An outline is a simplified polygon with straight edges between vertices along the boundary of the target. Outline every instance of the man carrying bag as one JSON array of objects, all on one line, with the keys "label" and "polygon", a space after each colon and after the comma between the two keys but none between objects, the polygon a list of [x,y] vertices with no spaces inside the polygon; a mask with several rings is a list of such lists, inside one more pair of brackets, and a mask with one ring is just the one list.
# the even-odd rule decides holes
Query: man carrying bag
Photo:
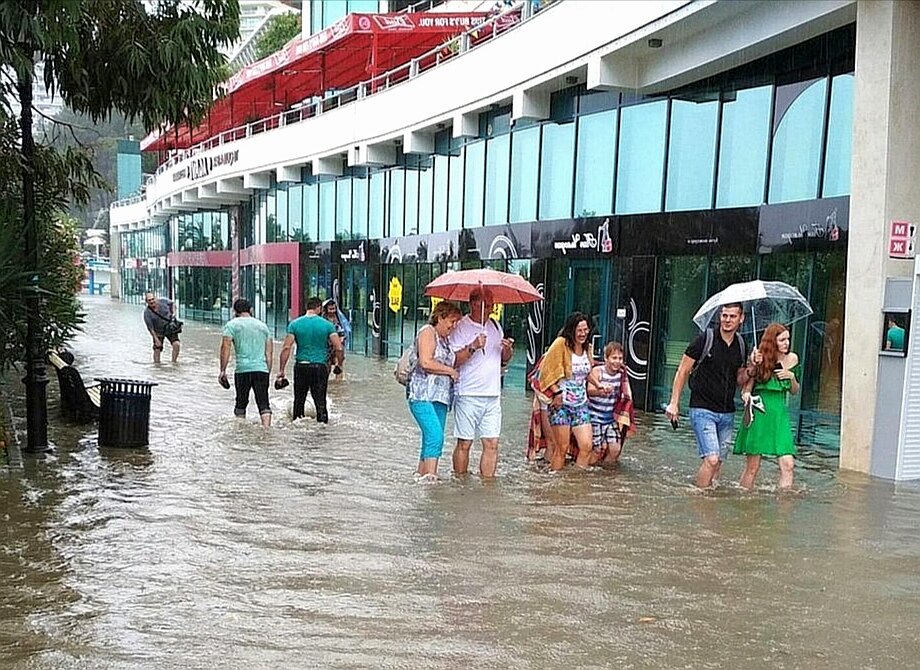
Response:
[{"label": "man carrying bag", "polygon": [[171,361],[176,362],[180,352],[180,344],[179,335],[182,329],[182,322],[175,319],[175,302],[166,298],[159,298],[151,292],[147,292],[144,297],[147,308],[144,312],[144,322],[153,340],[153,359],[155,364],[160,365],[164,339],[170,342],[172,348]]}]

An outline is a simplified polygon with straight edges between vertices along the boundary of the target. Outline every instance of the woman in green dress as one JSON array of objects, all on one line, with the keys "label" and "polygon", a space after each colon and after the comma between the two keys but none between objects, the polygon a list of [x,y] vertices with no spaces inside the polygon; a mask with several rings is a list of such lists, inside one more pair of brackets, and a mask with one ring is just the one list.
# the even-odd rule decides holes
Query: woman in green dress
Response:
[{"label": "woman in green dress", "polygon": [[[744,418],[736,440],[733,453],[746,455],[746,465],[740,481],[742,487],[752,490],[763,456],[777,456],[780,472],[779,489],[791,488],[793,481],[795,446],[786,405],[786,397],[788,393],[796,394],[800,388],[794,370],[798,364],[798,356],[790,350],[790,333],[783,324],[773,323],[768,326],[760,342],[758,350],[762,356],[761,362],[755,366],[755,373],[742,389],[742,399],[745,403]],[[753,412],[752,396],[760,396],[763,411]]]}]

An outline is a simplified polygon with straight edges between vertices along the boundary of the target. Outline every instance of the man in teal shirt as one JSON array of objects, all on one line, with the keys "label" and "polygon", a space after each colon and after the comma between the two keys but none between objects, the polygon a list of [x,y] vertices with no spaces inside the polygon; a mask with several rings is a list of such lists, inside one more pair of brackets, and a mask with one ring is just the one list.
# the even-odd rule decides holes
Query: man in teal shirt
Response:
[{"label": "man in teal shirt", "polygon": [[317,296],[307,299],[305,315],[290,322],[280,356],[278,379],[284,379],[286,365],[295,343],[296,349],[294,372],[294,403],[292,416],[295,420],[304,416],[304,408],[307,392],[311,393],[316,410],[317,422],[328,423],[328,415],[326,397],[329,373],[328,358],[329,344],[333,347],[336,374],[341,374],[344,353],[342,342],[333,324],[321,316],[322,302]]},{"label": "man in teal shirt", "polygon": [[886,334],[886,350],[904,352],[905,329],[901,327],[895,319],[889,316],[888,321],[888,328]]},{"label": "man in teal shirt", "polygon": [[236,356],[234,379],[236,394],[234,414],[239,417],[245,417],[251,388],[254,394],[263,427],[270,427],[272,414],[269,402],[268,389],[273,353],[273,343],[269,329],[264,323],[251,315],[251,306],[248,300],[240,298],[235,301],[233,307],[236,317],[232,319],[224,326],[220,354],[220,367],[219,382],[226,388],[230,388],[226,376],[226,370],[232,347]]}]

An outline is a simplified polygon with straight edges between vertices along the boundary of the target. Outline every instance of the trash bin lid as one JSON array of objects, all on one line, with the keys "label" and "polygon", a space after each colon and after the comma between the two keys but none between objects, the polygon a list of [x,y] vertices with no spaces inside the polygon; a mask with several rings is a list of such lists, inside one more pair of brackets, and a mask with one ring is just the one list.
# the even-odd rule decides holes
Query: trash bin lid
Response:
[{"label": "trash bin lid", "polygon": [[125,378],[101,377],[94,377],[94,380],[103,384],[130,384],[150,387],[158,385],[158,383],[149,381]]}]

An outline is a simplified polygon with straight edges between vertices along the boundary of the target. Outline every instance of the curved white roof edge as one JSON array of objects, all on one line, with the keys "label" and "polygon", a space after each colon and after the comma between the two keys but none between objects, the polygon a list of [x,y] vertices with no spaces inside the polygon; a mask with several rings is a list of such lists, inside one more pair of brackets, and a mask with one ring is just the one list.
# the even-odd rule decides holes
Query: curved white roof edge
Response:
[{"label": "curved white roof edge", "polygon": [[[652,92],[676,87],[751,61],[856,20],[856,0],[815,0],[805,3],[718,0],[560,0],[513,30],[394,87],[302,121],[231,141],[189,157],[161,173],[147,186],[145,206],[148,216],[159,218],[176,212],[215,208],[244,201],[256,189],[267,187],[272,172],[278,181],[299,181],[300,167],[310,165],[314,174],[340,174],[344,165],[388,164],[400,143],[404,151],[431,152],[431,134],[451,126],[455,137],[478,134],[477,114],[495,104],[512,104],[512,118],[548,118],[550,93],[581,82],[594,89]],[[660,48],[648,44],[651,37],[661,40]]]}]

